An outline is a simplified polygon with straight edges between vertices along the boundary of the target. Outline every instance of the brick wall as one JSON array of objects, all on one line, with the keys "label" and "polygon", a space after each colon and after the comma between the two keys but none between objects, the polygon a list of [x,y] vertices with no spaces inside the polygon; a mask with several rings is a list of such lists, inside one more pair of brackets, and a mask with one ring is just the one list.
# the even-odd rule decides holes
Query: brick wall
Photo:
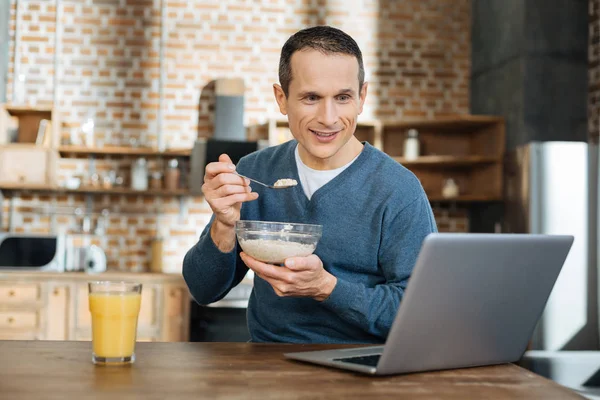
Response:
[{"label": "brick wall", "polygon": [[[15,75],[25,74],[27,98],[34,105],[56,104],[62,121],[61,141],[81,140],[80,127],[85,117],[93,117],[96,122],[94,139],[97,145],[159,145],[159,131],[165,147],[190,147],[197,136],[210,136],[213,124],[214,80],[223,77],[243,77],[246,85],[245,125],[257,124],[277,115],[271,84],[276,82],[279,51],[287,37],[298,29],[315,24],[329,24],[345,30],[355,38],[363,50],[370,91],[363,118],[431,117],[469,112],[470,28],[470,0],[352,1],[323,0],[217,1],[149,0],[106,0],[18,1],[18,10],[13,0],[11,12],[11,45],[7,97],[12,98]],[[163,263],[173,270],[179,270],[184,253],[195,241],[210,217],[210,209],[202,198],[168,198],[109,196],[95,196],[92,207],[95,219],[105,208],[111,212],[106,236],[78,235],[77,240],[97,243],[106,249],[110,269],[141,270],[149,268],[149,243],[157,233],[165,236],[166,255]],[[14,223],[19,231],[49,231],[53,226],[68,232],[78,232],[82,220],[74,211],[86,207],[85,196],[26,195],[15,199]],[[436,210],[441,230],[468,230],[468,220],[464,212]],[[90,166],[86,158],[61,159],[60,174],[62,181],[71,175],[85,173]],[[104,158],[93,164],[99,173],[127,165],[132,159]],[[49,216],[52,210],[60,212],[55,219]]]},{"label": "brick wall", "polygon": [[598,142],[600,138],[600,0],[589,0],[589,14],[590,18],[589,29],[589,50],[588,54],[589,60],[589,73],[588,77],[589,81],[588,112],[588,123],[590,138]]}]

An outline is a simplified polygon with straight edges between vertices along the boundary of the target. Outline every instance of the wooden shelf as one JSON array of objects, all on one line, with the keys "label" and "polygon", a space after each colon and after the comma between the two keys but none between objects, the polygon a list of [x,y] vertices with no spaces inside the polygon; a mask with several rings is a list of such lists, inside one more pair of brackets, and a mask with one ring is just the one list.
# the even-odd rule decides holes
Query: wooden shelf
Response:
[{"label": "wooden shelf", "polygon": [[6,104],[4,107],[5,109],[10,115],[15,116],[22,115],[41,114],[48,115],[48,119],[52,113],[52,107],[35,107],[14,105]]},{"label": "wooden shelf", "polygon": [[[503,118],[495,116],[475,115],[459,115],[441,118],[429,119],[407,119],[383,122],[382,131],[382,150],[394,159],[413,172],[420,181],[431,201],[440,202],[485,202],[502,201],[503,189],[503,162],[505,147],[505,126]],[[410,129],[416,129],[422,156],[412,160],[402,158],[406,138]],[[453,199],[446,199],[441,196],[442,189],[450,178],[458,185],[460,196]]]},{"label": "wooden shelf", "polygon": [[413,160],[408,160],[402,157],[394,157],[395,160],[406,167],[421,166],[444,167],[449,167],[472,166],[479,164],[486,164],[498,162],[502,161],[499,157],[477,156],[460,156],[438,155],[431,156],[422,156]]},{"label": "wooden shelf", "polygon": [[130,188],[113,188],[109,189],[90,187],[88,188],[84,187],[77,189],[72,190],[66,189],[62,189],[65,191],[71,193],[99,194],[117,194],[132,195],[155,196],[187,196],[191,195],[188,191],[183,189],[179,189],[175,191],[159,190],[154,190],[150,189],[145,191],[140,191],[134,190]]},{"label": "wooden shelf", "polygon": [[40,185],[26,184],[4,183],[0,183],[0,190],[9,190],[38,191],[51,191],[60,190],[61,188],[57,186]]},{"label": "wooden shelf", "polygon": [[128,188],[113,188],[109,189],[92,187],[83,187],[76,189],[69,189],[61,187],[38,185],[1,184],[0,185],[0,190],[26,192],[45,192],[59,194],[90,194],[109,195],[114,194],[125,195],[158,196],[168,197],[173,196],[195,196],[185,189],[180,189],[175,191],[159,190],[138,191]]},{"label": "wooden shelf", "polygon": [[98,148],[91,148],[84,146],[63,145],[58,148],[61,155],[66,154],[89,155],[121,155],[144,156],[185,157],[189,157],[191,154],[191,149],[186,148],[182,149],[171,149],[163,151],[162,152],[155,148],[141,148],[131,147],[109,146]]}]

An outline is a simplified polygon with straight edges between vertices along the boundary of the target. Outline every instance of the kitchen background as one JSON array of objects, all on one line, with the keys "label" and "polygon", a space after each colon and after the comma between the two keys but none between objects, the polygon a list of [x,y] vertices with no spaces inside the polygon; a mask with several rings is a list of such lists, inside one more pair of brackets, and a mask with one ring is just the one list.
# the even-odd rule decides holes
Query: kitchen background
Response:
[{"label": "kitchen background", "polygon": [[[370,91],[363,119],[429,118],[469,113],[469,92],[471,39],[470,32],[471,2],[467,0],[353,1],[269,1],[71,0],[49,1],[11,0],[10,7],[8,79],[5,96],[10,103],[23,90],[27,105],[38,107],[52,106],[60,119],[60,144],[68,144],[72,137],[82,137],[82,126],[89,117],[94,121],[93,145],[152,146],[163,145],[167,148],[191,148],[196,137],[210,137],[213,129],[214,99],[214,80],[221,78],[243,78],[245,85],[244,123],[247,127],[263,123],[278,114],[272,94],[272,83],[277,82],[277,69],[280,48],[290,34],[309,25],[330,24],[345,30],[355,38],[363,50]],[[95,195],[92,208],[96,214],[90,223],[95,226],[98,213],[105,208],[110,213],[104,235],[82,235],[81,240],[96,244],[106,251],[108,270],[148,271],[151,261],[150,243],[158,236],[163,238],[164,249],[162,262],[166,271],[179,271],[185,251],[193,245],[210,217],[210,209],[202,197]],[[74,214],[76,209],[86,210],[86,196],[77,194],[32,193],[21,193],[13,199],[13,224],[15,231],[41,233],[55,229],[76,234],[81,232],[82,216]],[[434,204],[439,230],[469,231],[468,212],[458,205]],[[59,162],[59,184],[72,175],[87,176],[90,162],[84,157],[62,157]],[[117,165],[129,166],[133,158],[100,157],[93,163],[100,176]],[[10,212],[9,200],[5,198],[2,205],[5,217]],[[10,218],[3,218],[2,230],[8,230]],[[49,214],[53,211],[60,212],[53,223]]]},{"label": "kitchen background", "polygon": [[[12,233],[66,233],[74,257],[106,254],[108,276],[120,280],[128,272],[164,271],[175,274],[136,274],[145,284],[139,340],[246,340],[245,307],[253,282],[247,278],[224,299],[206,308],[191,301],[180,273],[184,253],[196,242],[212,213],[197,189],[201,184],[204,165],[199,161],[235,124],[248,141],[235,146],[247,152],[257,138],[275,142],[288,131],[273,101],[272,84],[277,81],[279,50],[289,35],[306,26],[328,24],[343,28],[356,39],[364,52],[369,95],[358,133],[417,173],[429,195],[440,231],[567,233],[577,237],[532,343],[535,347],[557,349],[600,349],[598,298],[598,174],[598,142],[600,138],[600,0],[357,0],[253,1],[95,0],[13,0],[0,3],[0,72],[7,80],[0,82],[0,98],[7,101],[0,109],[0,242]],[[25,273],[0,271],[0,338],[89,340],[90,330],[85,273]],[[51,119],[52,136],[45,135],[41,146],[31,143],[21,158],[13,140],[35,142],[40,118]],[[407,134],[416,127],[423,152],[415,159],[402,158]],[[29,177],[52,173],[52,156],[57,156],[56,187],[42,184],[30,188]],[[147,178],[152,171],[149,190],[132,191],[138,177]],[[0,246],[0,268],[14,265],[4,246]],[[449,177],[457,179],[459,195],[444,187]],[[66,269],[83,264],[66,259]]]}]

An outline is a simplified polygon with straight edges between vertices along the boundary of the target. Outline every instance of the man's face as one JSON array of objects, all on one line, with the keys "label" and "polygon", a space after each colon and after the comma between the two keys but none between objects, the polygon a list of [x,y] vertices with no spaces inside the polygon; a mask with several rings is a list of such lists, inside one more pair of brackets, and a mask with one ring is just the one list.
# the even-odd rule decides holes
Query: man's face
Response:
[{"label": "man's face", "polygon": [[288,116],[291,132],[299,144],[299,150],[302,161],[308,166],[314,169],[332,169],[340,167],[348,163],[358,154],[357,147],[362,147],[353,136],[356,128],[357,118],[362,111],[367,89],[366,82],[360,93],[358,77],[359,68],[357,59],[353,56],[342,54],[331,54],[327,55],[315,50],[304,50],[293,53],[291,60],[292,79],[290,84],[287,99],[280,85],[274,85],[275,94],[281,113]]}]

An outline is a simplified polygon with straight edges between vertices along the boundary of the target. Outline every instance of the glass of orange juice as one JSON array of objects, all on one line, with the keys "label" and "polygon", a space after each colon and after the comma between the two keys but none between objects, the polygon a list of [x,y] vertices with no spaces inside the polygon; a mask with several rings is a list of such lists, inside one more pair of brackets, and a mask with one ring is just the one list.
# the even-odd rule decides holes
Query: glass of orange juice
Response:
[{"label": "glass of orange juice", "polygon": [[135,362],[135,355],[134,351],[136,339],[138,316],[140,310],[142,285],[140,283],[122,282],[99,281],[89,283],[89,307],[92,319],[92,342],[93,352],[92,359],[95,364],[113,365],[128,364]]}]

